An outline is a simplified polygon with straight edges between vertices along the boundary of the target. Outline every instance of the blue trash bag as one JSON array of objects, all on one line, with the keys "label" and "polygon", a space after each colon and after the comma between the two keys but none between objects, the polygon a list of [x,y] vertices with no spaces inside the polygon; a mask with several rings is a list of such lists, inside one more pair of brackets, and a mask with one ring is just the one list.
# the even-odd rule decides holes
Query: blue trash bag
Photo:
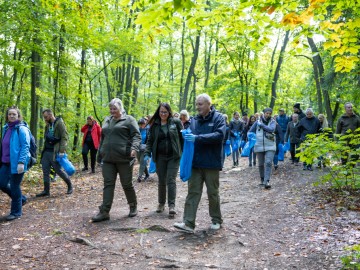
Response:
[{"label": "blue trash bag", "polygon": [[227,157],[231,155],[232,151],[231,147],[231,143],[230,140],[226,140],[225,146],[224,148],[225,156]]},{"label": "blue trash bag", "polygon": [[245,145],[242,151],[241,156],[242,157],[248,157],[250,154],[251,149],[253,148],[256,142],[256,134],[252,132],[249,132],[247,136],[248,138],[248,140]]},{"label": "blue trash bag", "polygon": [[[184,140],[184,144],[183,151],[180,162],[180,179],[184,182],[185,182],[190,179],[192,171],[192,164],[194,152],[194,142]],[[183,138],[186,134],[191,134],[191,130],[189,128],[187,129],[182,131]]]},{"label": "blue trash bag", "polygon": [[239,146],[239,148],[243,149],[245,147],[246,143],[246,141],[245,140],[241,140]]},{"label": "blue trash bag", "polygon": [[156,163],[154,162],[152,158],[150,160],[149,173],[155,173],[156,171]]},{"label": "blue trash bag", "polygon": [[284,152],[284,153],[290,150],[290,137],[286,143],[283,148]]},{"label": "blue trash bag", "polygon": [[280,143],[279,142],[278,149],[279,149],[278,158],[279,161],[284,161],[284,152],[285,154],[284,149],[284,145]]},{"label": "blue trash bag", "polygon": [[68,160],[67,156],[65,153],[61,158],[57,153],[56,159],[59,163],[63,169],[64,169],[68,176],[72,176],[75,172],[76,170],[72,163]]},{"label": "blue trash bag", "polygon": [[234,152],[239,150],[240,141],[240,137],[238,133],[236,131],[235,134],[235,139],[233,141],[232,146],[231,144],[232,148],[232,149]]}]

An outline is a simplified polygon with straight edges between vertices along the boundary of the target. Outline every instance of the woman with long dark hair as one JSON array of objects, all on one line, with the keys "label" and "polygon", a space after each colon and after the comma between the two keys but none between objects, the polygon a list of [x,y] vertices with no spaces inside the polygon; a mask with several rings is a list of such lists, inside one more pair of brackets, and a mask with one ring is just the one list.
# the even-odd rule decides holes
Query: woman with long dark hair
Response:
[{"label": "woman with long dark hair", "polygon": [[30,133],[27,124],[22,121],[22,117],[20,111],[15,105],[6,110],[6,123],[3,128],[1,147],[0,189],[11,197],[11,207],[10,214],[6,218],[7,221],[12,221],[22,216],[22,205],[26,203],[26,197],[23,196],[21,190],[21,184],[24,175],[28,168],[28,164],[30,157]]},{"label": "woman with long dark hair", "polygon": [[181,131],[183,127],[181,121],[178,119],[173,117],[171,108],[168,103],[161,103],[158,107],[153,116],[149,122],[150,129],[145,152],[145,160],[149,160],[150,156],[156,164],[156,171],[159,180],[158,185],[158,206],[156,212],[160,213],[164,211],[165,204],[167,199],[169,210],[169,215],[172,216],[176,214],[175,208],[176,192],[176,178],[179,168],[180,159],[182,154],[183,139],[182,136]]}]

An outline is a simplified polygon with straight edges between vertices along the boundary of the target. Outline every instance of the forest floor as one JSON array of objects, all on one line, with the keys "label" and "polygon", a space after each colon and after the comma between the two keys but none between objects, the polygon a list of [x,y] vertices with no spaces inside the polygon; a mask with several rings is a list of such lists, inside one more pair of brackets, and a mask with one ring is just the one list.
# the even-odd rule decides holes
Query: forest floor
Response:
[{"label": "forest floor", "polygon": [[42,184],[31,182],[28,177],[24,180],[23,191],[30,199],[24,207],[22,218],[7,223],[4,218],[9,212],[10,200],[4,193],[0,194],[0,213],[2,217],[0,223],[0,269],[159,269],[164,268],[197,269],[341,269],[341,258],[346,252],[343,247],[358,244],[360,239],[360,220],[358,211],[352,211],[340,206],[320,190],[312,185],[324,171],[315,168],[313,172],[302,170],[302,166],[291,165],[289,161],[281,162],[278,170],[273,173],[271,190],[265,190],[259,186],[258,167],[248,167],[247,158],[241,158],[239,167],[232,168],[230,158],[226,162],[225,169],[221,172],[220,187],[221,208],[224,221],[221,229],[215,232],[208,230],[211,222],[208,213],[208,204],[205,187],[198,211],[195,234],[188,234],[177,231],[172,223],[181,221],[187,190],[187,184],[177,180],[177,214],[174,219],[169,219],[167,209],[161,215],[155,212],[157,205],[157,174],[152,175],[150,181],[137,183],[135,166],[134,183],[138,198],[138,215],[133,218],[127,218],[128,208],[119,181],[117,184],[114,203],[110,214],[111,220],[99,223],[91,223],[90,218],[98,212],[98,207],[102,199],[102,178],[99,166],[96,174],[79,173],[72,177],[75,189],[73,195],[65,195],[66,189],[64,182],[59,180],[51,185],[51,197],[37,199],[34,195],[42,190]]}]

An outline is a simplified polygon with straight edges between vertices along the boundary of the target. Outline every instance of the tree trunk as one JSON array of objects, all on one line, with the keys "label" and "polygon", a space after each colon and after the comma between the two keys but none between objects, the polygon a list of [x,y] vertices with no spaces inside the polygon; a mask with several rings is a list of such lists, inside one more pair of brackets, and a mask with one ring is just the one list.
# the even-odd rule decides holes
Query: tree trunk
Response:
[{"label": "tree trunk", "polygon": [[276,100],[277,95],[276,92],[277,89],[276,88],[280,73],[281,67],[284,57],[285,50],[288,42],[289,40],[289,35],[290,31],[288,30],[287,29],[285,36],[282,47],[281,48],[279,58],[275,71],[273,79],[271,86],[271,101],[269,107],[272,108],[274,107]]},{"label": "tree trunk", "polygon": [[317,68],[320,81],[322,93],[324,98],[325,111],[326,113],[328,122],[330,126],[333,126],[333,116],[331,107],[329,94],[327,88],[325,84],[324,73],[324,69],[321,57],[314,41],[311,37],[308,37],[307,39],[310,47],[313,54],[313,60],[316,65]]},{"label": "tree trunk", "polygon": [[182,63],[181,70],[180,82],[179,99],[179,112],[182,108],[183,98],[183,85],[185,73],[185,53],[184,49],[185,31],[185,17],[183,20],[183,24],[181,40],[181,59]]},{"label": "tree trunk", "polygon": [[79,139],[80,127],[81,115],[81,101],[83,90],[84,85],[83,83],[83,79],[85,71],[86,57],[86,50],[82,48],[81,55],[81,65],[79,82],[78,91],[78,95],[76,107],[76,113],[77,119],[80,121],[76,121],[74,130],[73,151],[74,153],[77,149],[77,147]]},{"label": "tree trunk", "polygon": [[104,50],[102,53],[103,66],[105,77],[106,82],[107,90],[109,101],[112,99],[112,89],[109,81],[108,72],[105,56]]},{"label": "tree trunk", "polygon": [[194,74],[196,63],[198,58],[200,43],[200,31],[199,31],[196,37],[193,55],[190,66],[188,72],[185,84],[183,98],[183,103],[181,108],[179,109],[184,109],[186,108],[189,89],[190,88],[191,80]]},{"label": "tree trunk", "polygon": [[[38,110],[39,106],[38,101],[39,97],[36,93],[36,89],[40,87],[40,76],[41,78],[40,67],[41,57],[37,51],[33,50],[31,56],[31,112],[30,129],[32,133],[35,137],[36,142],[37,140],[37,132],[38,114]],[[39,44],[39,40],[35,39],[34,42],[35,44]]]}]

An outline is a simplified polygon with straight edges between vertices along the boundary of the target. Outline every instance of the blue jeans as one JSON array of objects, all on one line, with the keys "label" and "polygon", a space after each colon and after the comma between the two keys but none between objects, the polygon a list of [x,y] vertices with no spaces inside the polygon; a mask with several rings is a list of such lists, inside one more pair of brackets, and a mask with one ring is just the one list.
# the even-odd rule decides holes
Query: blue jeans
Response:
[{"label": "blue jeans", "polygon": [[18,174],[11,174],[11,171],[10,164],[2,164],[0,168],[0,189],[5,193],[10,196],[12,200],[11,203],[11,210],[10,214],[16,216],[21,216],[22,214],[22,204],[26,201],[26,197],[22,195],[21,188],[20,186],[24,175],[24,173]]}]

